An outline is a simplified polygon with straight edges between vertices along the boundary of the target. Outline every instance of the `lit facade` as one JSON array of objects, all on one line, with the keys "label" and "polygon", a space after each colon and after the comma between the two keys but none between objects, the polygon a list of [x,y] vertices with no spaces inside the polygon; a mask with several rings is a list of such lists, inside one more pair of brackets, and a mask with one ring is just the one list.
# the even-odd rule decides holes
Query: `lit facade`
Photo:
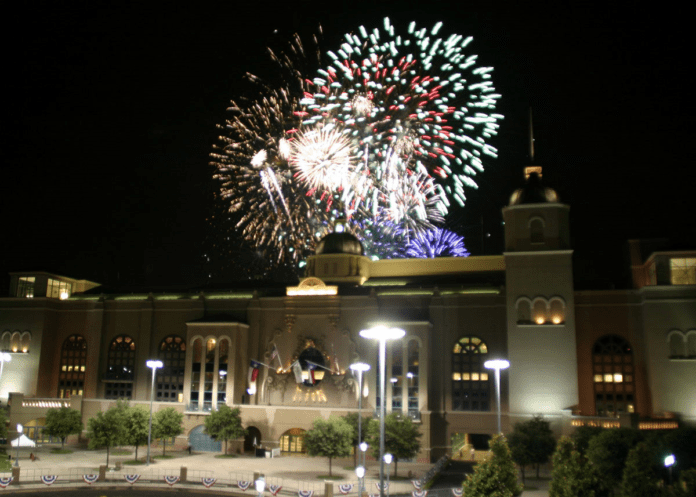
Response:
[{"label": "lit facade", "polygon": [[[307,276],[298,286],[177,294],[101,295],[98,284],[44,273],[12,273],[10,298],[0,299],[0,330],[3,350],[11,353],[0,378],[0,400],[10,402],[11,427],[20,421],[38,438],[46,409],[67,403],[83,412],[84,421],[122,397],[142,405],[150,401],[150,369],[144,365],[149,358],[164,361],[155,383],[155,409],[173,406],[185,414],[185,431],[178,443],[198,447],[204,417],[219,404],[241,407],[249,447],[253,439],[285,451],[303,451],[302,435],[315,418],[357,411],[360,392],[348,365],[361,360],[374,366],[365,376],[363,414],[373,414],[380,402],[422,424],[423,449],[418,459],[431,460],[496,432],[495,375],[482,365],[488,358],[508,358],[511,368],[502,372],[501,399],[503,430],[538,413],[547,417],[558,435],[584,424],[611,426],[631,424],[651,429],[696,421],[696,265],[696,251],[654,252],[641,257],[639,242],[632,242],[634,288],[630,290],[574,291],[567,205],[560,203],[554,191],[529,181],[503,210],[506,243],[504,253],[498,256],[370,261],[348,233],[332,233],[307,265]],[[360,331],[382,322],[406,330],[404,339],[387,343],[387,397],[380,400],[377,385],[377,344],[358,336]],[[252,360],[261,363],[258,373],[248,371]]]}]

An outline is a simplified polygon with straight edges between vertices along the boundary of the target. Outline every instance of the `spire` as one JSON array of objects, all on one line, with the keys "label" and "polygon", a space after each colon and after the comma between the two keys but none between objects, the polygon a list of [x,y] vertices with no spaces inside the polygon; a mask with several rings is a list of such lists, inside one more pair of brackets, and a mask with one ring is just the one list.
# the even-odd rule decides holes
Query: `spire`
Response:
[{"label": "spire", "polygon": [[532,109],[530,105],[529,112],[529,147],[530,165],[524,168],[524,172],[525,180],[529,179],[529,178],[532,173],[536,173],[540,179],[542,176],[542,167],[534,165],[535,155],[534,141],[533,126],[533,120]]}]

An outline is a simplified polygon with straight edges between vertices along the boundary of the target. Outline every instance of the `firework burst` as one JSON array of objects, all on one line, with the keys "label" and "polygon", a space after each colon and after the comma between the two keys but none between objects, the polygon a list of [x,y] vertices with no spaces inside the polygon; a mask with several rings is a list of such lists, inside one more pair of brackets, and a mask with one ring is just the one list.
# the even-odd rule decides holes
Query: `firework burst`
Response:
[{"label": "firework burst", "polygon": [[443,229],[436,228],[424,232],[420,234],[408,244],[406,251],[407,257],[423,258],[446,257],[466,257],[470,255],[464,245],[464,238],[451,231]]}]

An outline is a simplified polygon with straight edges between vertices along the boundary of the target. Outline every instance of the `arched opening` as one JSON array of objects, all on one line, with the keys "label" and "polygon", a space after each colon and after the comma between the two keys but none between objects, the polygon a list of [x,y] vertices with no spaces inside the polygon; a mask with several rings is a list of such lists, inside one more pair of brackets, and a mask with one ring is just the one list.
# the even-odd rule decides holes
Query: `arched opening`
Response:
[{"label": "arched opening", "polygon": [[452,356],[452,409],[456,411],[490,411],[489,397],[490,387],[488,372],[484,367],[484,363],[488,356],[487,346],[480,338],[473,336],[469,336],[460,338],[454,345]]},{"label": "arched opening", "polygon": [[518,299],[516,307],[517,307],[517,324],[532,324],[531,302],[528,298],[522,297]]},{"label": "arched opening", "polygon": [[696,358],[696,330],[690,330],[687,334],[687,357],[692,358]]},{"label": "arched opening", "polygon": [[669,345],[669,358],[681,358],[685,356],[686,351],[684,335],[679,331],[675,330],[675,331],[670,332],[668,339]]},{"label": "arched opening", "polygon": [[189,435],[189,443],[191,450],[201,452],[222,452],[222,442],[213,440],[211,437],[204,432],[204,425],[199,425],[192,429]]},{"label": "arched opening", "polygon": [[326,361],[323,353],[314,347],[310,346],[302,351],[298,358],[299,363],[302,369],[303,385],[312,387],[320,384],[326,371]]},{"label": "arched opening", "polygon": [[633,413],[635,409],[635,398],[634,369],[632,355],[632,348],[629,342],[620,336],[612,335],[607,335],[596,341],[592,349],[593,365],[593,376],[595,396],[595,407],[597,415],[604,416],[613,416],[623,413]]},{"label": "arched opening", "polygon": [[285,432],[280,438],[280,447],[282,452],[289,454],[301,454],[306,452],[304,444],[304,440],[305,430],[298,428],[294,428]]},{"label": "arched opening", "polygon": [[549,307],[549,315],[551,323],[556,324],[561,324],[565,322],[565,302],[559,297],[555,297],[550,300]]},{"label": "arched opening", "polygon": [[163,363],[163,368],[157,372],[156,381],[157,381],[156,390],[157,401],[164,402],[183,402],[183,392],[186,354],[186,345],[182,337],[171,335],[161,341],[158,357]]},{"label": "arched opening", "polygon": [[81,335],[70,335],[63,343],[61,353],[59,377],[58,394],[58,398],[68,398],[72,395],[82,395],[84,390],[84,383],[86,366],[87,348],[87,342]]},{"label": "arched opening", "polygon": [[254,452],[256,446],[261,446],[261,432],[256,426],[250,426],[246,428],[247,433],[244,439],[244,452]]},{"label": "arched opening", "polygon": [[130,336],[124,335],[119,335],[113,339],[109,347],[107,369],[103,379],[106,383],[105,394],[105,398],[110,399],[131,399],[133,387],[135,362],[135,343]]},{"label": "arched opening", "polygon": [[544,222],[540,217],[536,217],[531,219],[529,223],[530,235],[530,240],[532,244],[544,244]]}]

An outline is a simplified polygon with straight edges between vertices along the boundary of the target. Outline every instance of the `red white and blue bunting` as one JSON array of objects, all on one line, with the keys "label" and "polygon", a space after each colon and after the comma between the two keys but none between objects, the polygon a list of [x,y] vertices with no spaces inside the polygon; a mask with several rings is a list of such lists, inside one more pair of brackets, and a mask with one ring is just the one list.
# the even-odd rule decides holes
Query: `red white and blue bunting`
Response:
[{"label": "red white and blue bunting", "polygon": [[[384,486],[383,491],[387,491],[389,487],[389,482],[384,482]],[[379,482],[375,482],[375,484],[378,490],[380,490],[380,484]]]},{"label": "red white and blue bunting", "polygon": [[298,496],[301,497],[312,497],[314,491],[310,490],[299,490],[298,492]]},{"label": "red white and blue bunting", "polygon": [[13,477],[11,476],[7,477],[0,477],[0,488],[5,488],[13,481]]},{"label": "red white and blue bunting", "polygon": [[172,486],[178,482],[179,480],[179,476],[164,476],[164,479],[167,484],[171,486]]},{"label": "red white and blue bunting", "polygon": [[140,477],[140,475],[138,474],[127,474],[125,475],[124,476],[125,480],[132,485],[136,482],[137,482]]},{"label": "red white and blue bunting", "polygon": [[41,477],[41,481],[45,484],[49,486],[53,484],[57,479],[57,475],[42,475]]},{"label": "red white and blue bunting", "polygon": [[459,487],[461,488],[452,488],[452,492],[454,496],[455,497],[461,497],[463,493],[463,488]]},{"label": "red white and blue bunting", "polygon": [[412,497],[426,497],[428,492],[427,490],[416,490],[412,491]]},{"label": "red white and blue bunting", "polygon": [[280,491],[282,488],[282,486],[278,485],[269,485],[268,487],[270,492],[273,496],[277,496],[277,495]]},{"label": "red white and blue bunting", "polygon": [[83,474],[83,479],[86,483],[90,485],[98,480],[99,476],[100,475],[92,474]]},{"label": "red white and blue bunting", "polygon": [[352,484],[339,484],[339,491],[344,495],[348,494],[352,489],[354,485]]},{"label": "red white and blue bunting", "polygon": [[243,481],[239,480],[241,481],[237,481],[237,485],[242,491],[246,491],[249,487],[251,484],[251,482],[249,481]]},{"label": "red white and blue bunting", "polygon": [[421,490],[422,488],[422,484],[420,480],[411,480],[412,485],[413,485],[416,490]]},{"label": "red white and blue bunting", "polygon": [[202,483],[206,488],[210,488],[211,487],[215,484],[216,480],[216,478],[201,478]]}]

